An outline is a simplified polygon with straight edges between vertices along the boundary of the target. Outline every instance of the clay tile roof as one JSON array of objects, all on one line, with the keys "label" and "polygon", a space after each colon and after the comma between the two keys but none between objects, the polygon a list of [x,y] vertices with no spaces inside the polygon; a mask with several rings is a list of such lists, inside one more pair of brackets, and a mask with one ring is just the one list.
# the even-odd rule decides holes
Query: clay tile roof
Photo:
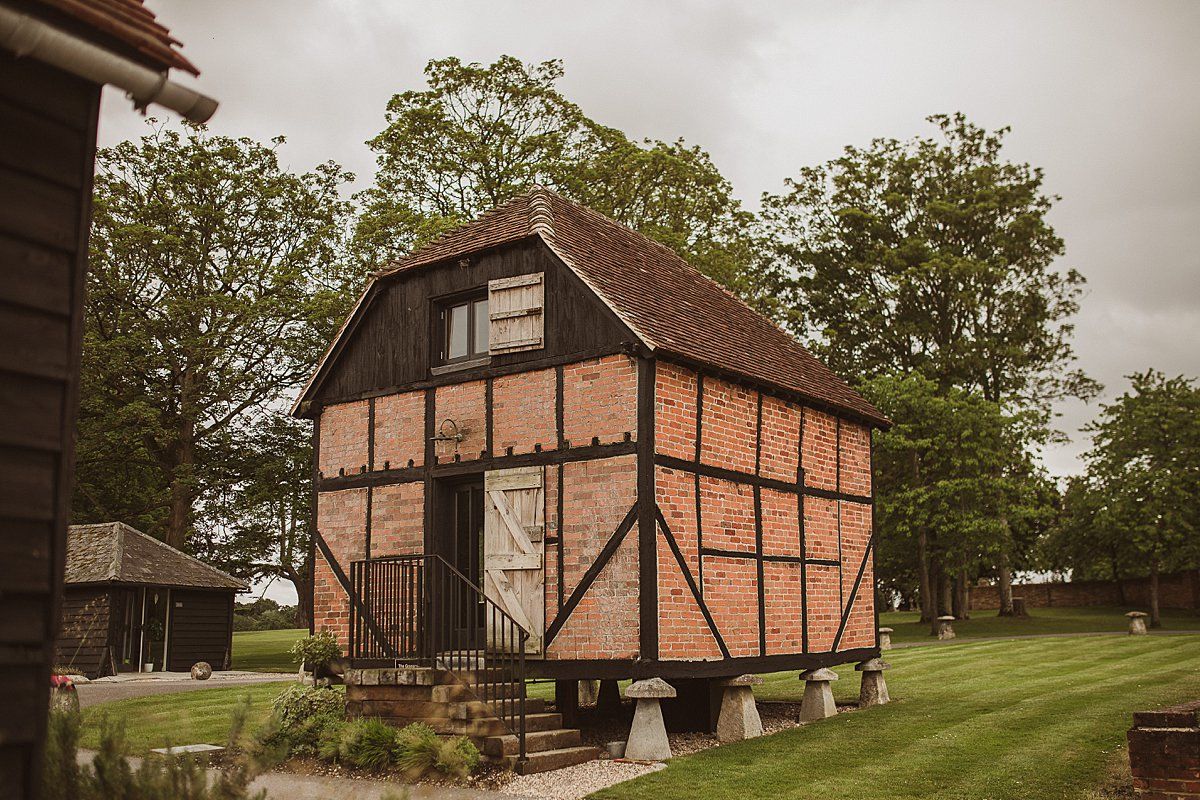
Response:
[{"label": "clay tile roof", "polygon": [[891,425],[885,416],[788,334],[664,246],[627,227],[540,186],[454,230],[381,272],[380,276],[394,275],[425,265],[456,259],[478,251],[537,234],[617,314],[648,348],[788,390],[881,427]]},{"label": "clay tile roof", "polygon": [[142,0],[26,0],[25,5],[34,8],[39,6],[52,9],[107,39],[115,41],[130,48],[148,62],[162,69],[178,68],[198,76],[199,70],[174,47],[182,44],[170,35],[169,30],[157,21],[155,14],[144,6]]},{"label": "clay tile roof", "polygon": [[245,590],[249,588],[247,583],[174,548],[123,523],[105,523],[70,526],[68,534],[67,554],[64,580],[66,584],[114,583],[177,587]]}]

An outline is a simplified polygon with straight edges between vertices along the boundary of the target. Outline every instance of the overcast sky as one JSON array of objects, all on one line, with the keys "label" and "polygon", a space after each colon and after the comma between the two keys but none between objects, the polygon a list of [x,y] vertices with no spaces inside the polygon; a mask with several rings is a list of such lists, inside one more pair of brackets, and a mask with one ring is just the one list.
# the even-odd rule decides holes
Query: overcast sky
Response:
[{"label": "overcast sky", "polygon": [[[1200,375],[1200,24],[1200,2],[692,2],[438,2],[278,0],[145,0],[184,44],[183,51],[203,72],[193,83],[222,103],[210,126],[219,133],[262,139],[285,134],[284,162],[297,171],[331,158],[357,174],[359,188],[370,184],[375,162],[364,142],[382,128],[385,103],[396,92],[422,87],[425,62],[448,55],[488,63],[504,53],[529,61],[562,58],[567,72],[560,89],[591,117],[637,138],[687,139],[705,148],[750,208],[800,167],[835,158],[844,145],[932,132],[925,115],[960,110],[984,127],[1012,126],[1006,156],[1044,167],[1047,190],[1062,197],[1050,220],[1067,244],[1061,268],[1075,267],[1089,280],[1074,338],[1082,368],[1106,385],[1106,400],[1126,389],[1126,374],[1152,366],[1172,374]],[[1047,467],[1057,476],[1079,471],[1078,455],[1086,444],[1076,430],[1093,415],[1096,405],[1065,404],[1060,423],[1075,441],[1046,453]],[[118,93],[108,89],[101,124],[102,145],[141,134],[141,122]]]}]

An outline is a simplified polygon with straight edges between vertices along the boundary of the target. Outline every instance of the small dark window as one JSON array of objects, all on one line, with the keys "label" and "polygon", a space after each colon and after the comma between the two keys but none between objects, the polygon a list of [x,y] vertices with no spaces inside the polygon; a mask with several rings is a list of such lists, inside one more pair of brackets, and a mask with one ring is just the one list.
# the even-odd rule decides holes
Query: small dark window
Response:
[{"label": "small dark window", "polygon": [[439,363],[450,364],[488,357],[489,323],[487,295],[481,295],[469,298],[450,301],[440,306],[440,322]]}]

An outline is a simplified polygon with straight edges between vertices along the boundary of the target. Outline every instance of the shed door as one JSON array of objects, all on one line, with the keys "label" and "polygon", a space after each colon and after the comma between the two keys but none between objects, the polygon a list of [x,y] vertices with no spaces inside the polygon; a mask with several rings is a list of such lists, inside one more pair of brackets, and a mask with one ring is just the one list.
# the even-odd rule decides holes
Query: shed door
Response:
[{"label": "shed door", "polygon": [[[484,555],[484,594],[530,634],[525,651],[531,654],[541,653],[544,630],[544,577],[543,564],[544,506],[543,467],[526,467],[485,472]],[[498,640],[500,627],[488,621],[489,637]],[[499,647],[500,641],[488,642]]]}]

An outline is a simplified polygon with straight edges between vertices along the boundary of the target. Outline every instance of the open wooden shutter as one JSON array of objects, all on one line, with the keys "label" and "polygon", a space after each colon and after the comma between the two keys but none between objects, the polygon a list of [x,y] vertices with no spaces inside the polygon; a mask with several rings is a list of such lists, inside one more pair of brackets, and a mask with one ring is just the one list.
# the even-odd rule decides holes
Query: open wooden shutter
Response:
[{"label": "open wooden shutter", "polygon": [[[485,473],[484,556],[484,594],[530,634],[526,647],[526,653],[541,654],[544,631],[544,505],[543,468],[539,466],[490,471]],[[488,624],[489,633],[494,627]]]},{"label": "open wooden shutter", "polygon": [[489,353],[495,354],[543,348],[544,344],[544,272],[488,281],[489,333]]}]

